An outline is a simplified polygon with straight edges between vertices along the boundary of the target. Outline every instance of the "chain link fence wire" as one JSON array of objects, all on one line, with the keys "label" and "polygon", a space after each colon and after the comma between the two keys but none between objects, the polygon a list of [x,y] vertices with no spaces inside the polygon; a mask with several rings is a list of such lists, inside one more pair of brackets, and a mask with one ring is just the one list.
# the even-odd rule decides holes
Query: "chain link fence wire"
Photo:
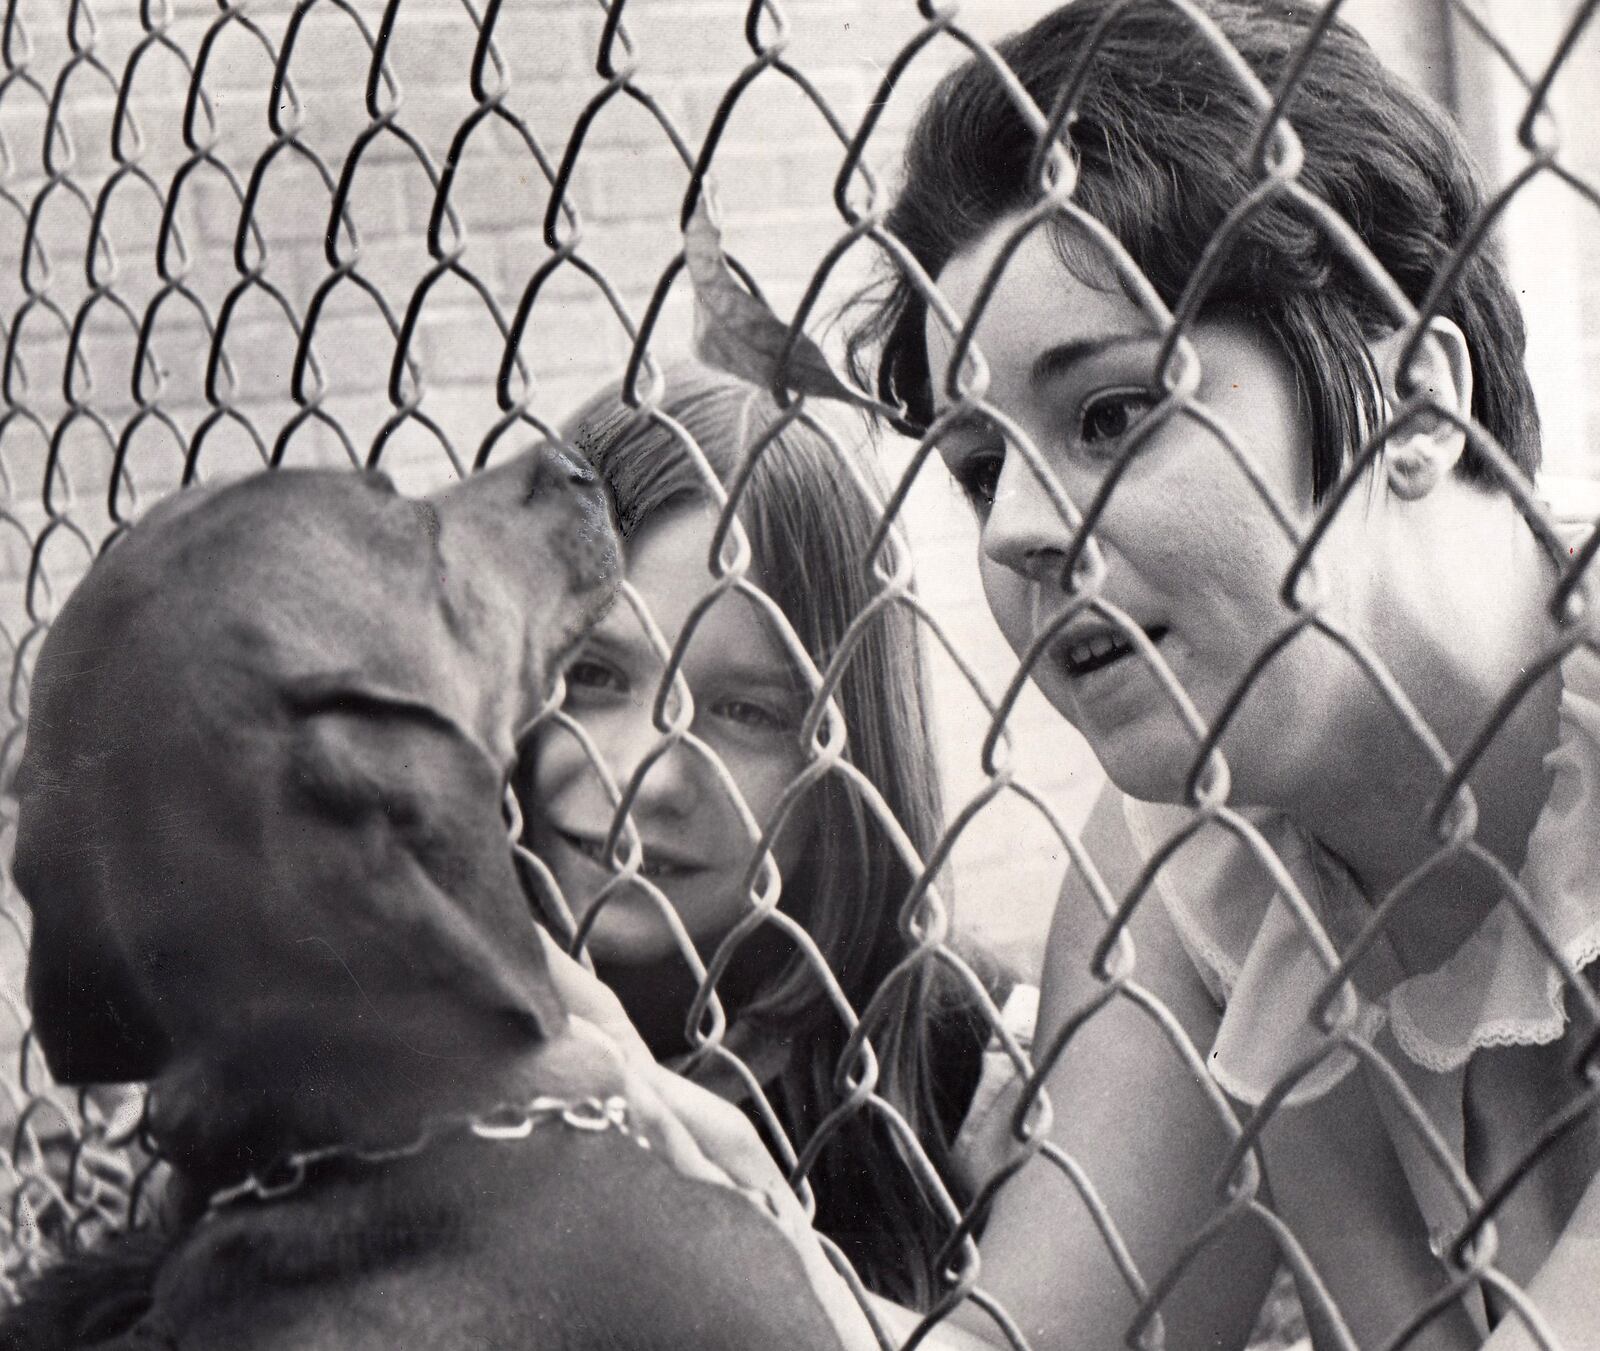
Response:
[{"label": "chain link fence wire", "polygon": [[[1011,250],[1002,250],[972,314],[958,315],[883,222],[890,192],[869,165],[884,116],[921,66],[967,56],[989,67],[1038,136],[1039,193],[1011,240],[1063,217],[1095,229],[1073,199],[1073,163],[1060,139],[1076,96],[1039,108],[956,6],[903,3],[905,39],[860,119],[841,119],[825,85],[785,55],[807,6],[754,0],[741,16],[712,16],[743,49],[736,76],[687,103],[652,86],[650,58],[694,62],[691,26],[711,12],[685,5],[641,36],[653,12],[642,4],[409,4],[7,0],[0,37],[0,389],[0,649],[5,679],[0,774],[9,785],[24,744],[30,674],[51,619],[100,550],[164,494],[281,464],[384,466],[407,488],[440,484],[552,434],[578,387],[621,376],[627,400],[684,446],[722,513],[717,575],[670,646],[634,588],[623,595],[666,667],[653,712],[660,740],[623,781],[594,760],[618,807],[609,848],[617,878],[674,914],[649,872],[627,810],[663,758],[686,749],[711,765],[750,841],[747,916],[708,962],[674,919],[676,947],[701,991],[691,1017],[702,1052],[739,1072],[803,1198],[816,1154],[852,1114],[874,1114],[894,1137],[945,1228],[945,1283],[923,1329],[970,1301],[1001,1343],[1029,1345],[1003,1305],[987,1295],[974,1236],[993,1193],[1022,1167],[1044,1159],[1088,1213],[1140,1308],[1129,1340],[1159,1341],[1161,1301],[1220,1230],[1239,1215],[1258,1217],[1337,1344],[1354,1344],[1295,1232],[1271,1207],[1256,1147],[1284,1096],[1328,1058],[1348,1050],[1390,1086],[1397,1114],[1432,1158],[1466,1219],[1437,1249],[1444,1282],[1392,1344],[1398,1346],[1476,1291],[1490,1291],[1541,1347],[1555,1341],[1502,1262],[1495,1215],[1521,1179],[1600,1096],[1595,992],[1543,934],[1532,899],[1477,841],[1468,774],[1530,685],[1576,647],[1592,647],[1592,540],[1572,555],[1550,601],[1562,632],[1461,756],[1450,757],[1391,672],[1318,603],[1309,584],[1326,529],[1391,428],[1425,412],[1460,424],[1539,537],[1555,545],[1557,524],[1499,445],[1423,391],[1392,410],[1303,533],[1228,430],[1197,403],[1192,306],[1171,312],[1103,232],[1103,252],[1160,332],[1167,398],[1107,482],[1170,417],[1203,419],[1294,546],[1281,631],[1209,726],[1144,631],[1100,593],[1110,566],[1091,533],[1109,498],[1072,503],[1040,450],[987,394],[972,334]],[[749,368],[770,372],[786,412],[748,451],[758,458],[791,420],[824,436],[853,480],[862,447],[821,411],[818,379],[797,379],[808,330],[821,334],[830,286],[865,256],[905,277],[952,340],[951,403],[922,438],[880,508],[881,530],[860,563],[876,592],[857,625],[898,607],[956,662],[988,717],[980,790],[952,806],[943,836],[924,859],[851,759],[835,689],[855,650],[847,641],[819,668],[784,615],[750,580],[750,548],[739,514],[744,478],[725,490],[690,436],[659,411],[667,336],[691,303],[694,229],[715,273],[720,260],[709,199],[720,181],[761,167],[725,148],[742,99],[776,84],[814,111],[832,142],[826,179],[836,219],[792,322]],[[1230,803],[1222,731],[1276,651],[1303,630],[1317,630],[1348,651],[1446,780],[1433,811],[1440,860],[1465,854],[1498,871],[1512,905],[1559,972],[1581,1041],[1567,1111],[1530,1127],[1521,1157],[1486,1191],[1464,1174],[1426,1110],[1356,1017],[1351,973],[1404,899],[1404,885],[1379,900],[1362,932],[1337,942],[1252,819]],[[906,497],[949,427],[976,418],[1002,430],[1073,528],[1079,606],[1123,634],[1163,687],[1195,740],[1186,825],[1156,851],[1128,889],[1114,889],[1043,791],[1014,772],[1008,720],[1059,624],[1040,636],[1003,689],[987,686],[915,592],[902,519]],[[868,1008],[854,1010],[807,931],[777,908],[782,878],[767,845],[777,821],[756,819],[695,729],[682,654],[715,599],[732,590],[753,598],[800,666],[810,700],[799,735],[805,763],[784,800],[833,775],[894,840],[918,881],[900,910],[911,953]],[[1276,883],[1325,971],[1318,1011],[1329,1035],[1256,1111],[1241,1118],[1205,1071],[1206,1052],[1142,983],[1128,928],[1165,862],[1202,826],[1230,832]],[[1053,1112],[1042,1080],[1082,1027],[1117,1005],[1148,1019],[1234,1145],[1210,1215],[1167,1270],[1140,1270],[1091,1175],[1045,1136]],[[0,992],[10,1067],[2,1074],[0,1284],[6,1295],[60,1254],[138,1220],[151,1165],[138,1146],[139,1092],[54,1086],[30,1037],[23,993],[28,911],[8,881],[0,916]],[[1038,815],[1103,912],[1094,997],[1031,1057],[958,949],[938,870],[991,802],[1010,797]],[[896,987],[932,963],[957,972],[1024,1085],[1014,1113],[1014,1159],[962,1208],[879,1083],[873,1044]],[[714,987],[739,944],[774,926],[802,953],[847,1031],[834,1108],[805,1139],[788,1140],[729,1033]],[[1409,336],[1437,311],[1454,266],[1418,305],[1407,299],[1337,214],[1304,187],[1292,105],[1297,83],[1318,58],[1316,33],[1280,88],[1261,86],[1196,6],[1171,0],[1230,66],[1259,111],[1254,144],[1238,147],[1257,177],[1229,230],[1286,196],[1314,218]],[[1546,107],[1551,85],[1586,34],[1596,3],[1579,3],[1546,66],[1526,69],[1466,0],[1453,14],[1498,56],[1526,94],[1516,133],[1528,159],[1492,198],[1462,253],[1486,246],[1498,215],[1529,182],[1556,180],[1597,208],[1597,189],[1569,165]],[[591,207],[652,190],[621,163],[586,176],[587,158],[624,108],[630,135],[671,150],[661,209],[604,262],[585,226]],[[558,350],[580,302],[591,318],[592,367],[564,367]],[[519,250],[475,250],[484,229],[515,233]],[[16,803],[0,804],[0,856],[11,856]],[[728,257],[727,274],[759,301],[760,280]],[[518,845],[528,873],[558,893],[548,870]],[[760,325],[721,334],[736,347]]]}]

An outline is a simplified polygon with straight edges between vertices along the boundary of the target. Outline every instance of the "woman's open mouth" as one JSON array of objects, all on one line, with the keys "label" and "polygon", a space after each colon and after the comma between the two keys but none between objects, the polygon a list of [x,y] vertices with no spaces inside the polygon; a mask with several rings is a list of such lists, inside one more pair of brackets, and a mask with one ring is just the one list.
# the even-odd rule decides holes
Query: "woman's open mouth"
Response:
[{"label": "woman's open mouth", "polygon": [[[1121,632],[1113,629],[1103,629],[1058,648],[1061,663],[1071,677],[1080,678],[1109,667],[1135,652],[1134,644]],[[1157,625],[1144,630],[1152,644],[1159,644],[1168,632],[1167,626]]]},{"label": "woman's open mouth", "polygon": [[[703,870],[702,866],[659,855],[646,848],[639,875],[654,882],[683,877]],[[607,871],[616,871],[604,848],[604,840],[575,835],[558,828],[555,833],[571,848]]]}]

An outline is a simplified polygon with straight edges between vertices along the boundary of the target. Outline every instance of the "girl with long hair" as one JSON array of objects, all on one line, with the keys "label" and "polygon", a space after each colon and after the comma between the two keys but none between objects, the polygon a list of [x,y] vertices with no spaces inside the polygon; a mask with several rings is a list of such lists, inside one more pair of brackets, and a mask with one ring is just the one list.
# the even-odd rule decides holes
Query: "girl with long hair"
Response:
[{"label": "girl with long hair", "polygon": [[[771,848],[781,874],[781,910],[807,934],[857,1013],[880,997],[871,1039],[879,1061],[878,1092],[901,1113],[932,1163],[965,1202],[951,1148],[979,1083],[989,1026],[944,963],[925,960],[879,991],[914,946],[899,917],[915,880],[890,835],[844,775],[830,771],[781,812],[783,795],[808,763],[801,724],[812,695],[771,618],[747,593],[727,591],[695,620],[681,669],[693,702],[692,736],[719,759],[759,829],[776,828]],[[627,576],[671,650],[715,580],[709,566],[718,513],[707,481],[682,439],[691,436],[725,490],[747,475],[736,508],[751,548],[748,578],[771,598],[820,672],[878,594],[866,557],[881,511],[865,456],[850,473],[824,434],[797,420],[772,433],[781,412],[767,393],[693,362],[668,366],[657,418],[629,408],[616,387],[597,393],[564,427],[564,437],[589,460],[612,495],[625,546]],[[655,1058],[674,1065],[691,1051],[685,1028],[695,985],[673,934],[677,923],[705,962],[752,907],[747,880],[757,844],[706,754],[679,743],[648,766],[629,811],[642,845],[642,882],[619,883],[604,853],[615,805],[580,738],[557,721],[535,734],[519,777],[530,849],[548,865],[585,933],[587,950]],[[781,928],[767,924],[741,941],[716,986],[729,1020],[728,1045],[744,1057],[789,1136],[801,1149],[841,1098],[836,1083],[849,1032],[810,960]],[[934,1285],[931,1260],[948,1233],[879,1112],[856,1110],[828,1138],[808,1173],[817,1197],[816,1227],[837,1242],[871,1289],[910,1305],[925,1304]],[[845,759],[876,791],[921,857],[931,857],[942,823],[915,621],[903,605],[880,608],[857,638],[834,694],[849,734]],[[620,602],[578,651],[567,672],[565,711],[622,789],[662,742],[651,715],[665,663],[632,606]],[[741,1096],[738,1080],[712,1078],[727,1095]]]}]

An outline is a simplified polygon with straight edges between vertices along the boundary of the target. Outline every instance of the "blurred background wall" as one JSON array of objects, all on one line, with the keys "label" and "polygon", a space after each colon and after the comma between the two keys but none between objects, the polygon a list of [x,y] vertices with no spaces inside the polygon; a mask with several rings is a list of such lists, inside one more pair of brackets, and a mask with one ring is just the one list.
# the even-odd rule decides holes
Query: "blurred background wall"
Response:
[{"label": "blurred background wall", "polygon": [[[506,325],[524,300],[534,299],[521,349],[529,410],[554,425],[598,384],[619,377],[631,343],[612,299],[637,323],[681,242],[676,223],[689,172],[653,112],[595,72],[605,13],[593,0],[507,0],[499,15],[491,83],[522,127],[493,114],[460,129],[480,105],[468,85],[478,26],[460,0],[405,0],[389,50],[396,91],[379,96],[394,120],[363,152],[348,206],[361,244],[342,236],[333,255],[358,271],[322,297],[315,346],[321,381],[292,369],[296,337],[330,272],[328,233],[332,189],[350,148],[373,129],[361,88],[384,7],[370,0],[313,5],[298,30],[287,88],[272,83],[293,6],[264,0],[220,24],[217,4],[17,0],[7,8],[8,78],[0,94],[0,308],[8,357],[1,463],[8,516],[0,529],[0,669],[26,664],[35,617],[53,603],[28,576],[33,547],[51,517],[39,491],[53,443],[83,536],[59,530],[43,552],[54,593],[65,591],[110,523],[106,494],[119,445],[145,502],[179,482],[187,441],[202,428],[201,471],[211,477],[252,469],[287,431],[286,463],[348,463],[334,420],[361,457],[398,408],[388,381],[413,287],[451,257],[416,313],[416,374],[398,393],[406,411],[382,458],[409,488],[433,485],[455,473],[445,442],[467,463],[501,416],[493,388]],[[786,317],[842,226],[831,197],[843,147],[821,113],[776,71],[765,71],[739,98],[714,163],[727,244]],[[1548,461],[1569,501],[1597,469],[1590,373],[1600,352],[1600,236],[1594,203],[1554,180],[1518,197],[1501,230],[1533,332],[1531,359],[1548,429]],[[1513,137],[1527,88],[1448,0],[1350,0],[1343,8],[1399,70],[1456,109],[1495,181],[1508,181],[1528,159]],[[636,90],[652,97],[693,155],[731,84],[752,59],[740,0],[631,0],[625,12]],[[1028,971],[1037,967],[1045,922],[1066,861],[1051,831],[1015,798],[995,802],[973,823],[955,857],[960,922]],[[910,0],[786,0],[787,62],[804,73],[847,131],[859,126],[888,63],[922,23]],[[927,604],[993,696],[1002,692],[1012,665],[977,592],[972,524],[935,461],[919,478],[907,512]],[[1076,827],[1102,782],[1080,742],[1031,695],[1012,721],[1015,766]],[[952,808],[981,787],[982,707],[952,662],[932,644],[939,726]],[[1586,35],[1551,100],[1574,169],[1600,176],[1600,33]],[[885,108],[866,161],[891,183],[906,127],[925,90],[964,51],[941,37],[913,63]],[[1534,73],[1548,57],[1576,0],[1477,0],[1478,11]],[[553,169],[582,134],[571,198],[582,215],[581,261],[610,282],[612,298],[572,261],[555,265],[542,233]],[[992,38],[1045,11],[1041,0],[973,0],[962,13],[973,32]],[[666,356],[688,345],[691,296],[682,277],[666,299],[654,346]],[[865,275],[868,257],[850,256],[834,274],[817,312],[824,319]],[[189,77],[179,53],[206,62],[211,111],[183,105]],[[453,212],[428,247],[435,181],[453,165]],[[218,327],[230,360],[208,373],[203,356]],[[907,446],[882,447],[891,472],[905,463]],[[141,329],[150,343],[145,371],[133,359]],[[256,231],[239,228],[247,195]],[[105,247],[88,248],[98,218]]]}]

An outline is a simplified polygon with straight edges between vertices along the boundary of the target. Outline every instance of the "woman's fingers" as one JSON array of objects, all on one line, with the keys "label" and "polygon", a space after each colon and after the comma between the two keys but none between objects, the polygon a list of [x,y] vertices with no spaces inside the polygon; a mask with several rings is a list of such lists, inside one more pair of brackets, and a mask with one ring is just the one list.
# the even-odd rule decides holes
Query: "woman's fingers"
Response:
[{"label": "woman's fingers", "polygon": [[[675,1108],[661,1097],[658,1076],[627,1060],[609,1034],[579,1015],[570,1019],[570,1035],[592,1047],[598,1054],[616,1058],[609,1077],[620,1081],[617,1090],[627,1103],[629,1129],[683,1175],[725,1187],[736,1187],[734,1179],[701,1148],[694,1133],[686,1127]],[[660,1070],[652,1059],[648,1067],[669,1078],[669,1072]]]},{"label": "woman's fingers", "polygon": [[651,1086],[692,1135],[701,1151],[743,1188],[766,1193],[776,1188],[793,1199],[788,1183],[751,1121],[740,1109],[710,1091],[662,1067],[656,1065],[650,1077]]},{"label": "woman's fingers", "polygon": [[749,1119],[738,1108],[709,1091],[657,1065],[649,1085],[657,1099],[666,1105],[693,1137],[700,1152],[778,1226],[798,1255],[810,1286],[826,1310],[843,1345],[851,1351],[874,1349],[879,1345],[862,1310],[846,1282],[827,1257],[800,1202]]},{"label": "woman's fingers", "polygon": [[657,1063],[613,991],[582,965],[565,953],[548,934],[541,934],[551,979],[580,1039],[616,1054],[622,1061],[630,1110],[656,1148],[686,1175],[734,1186],[764,1198],[763,1205],[786,1224],[809,1224],[792,1190],[753,1125],[741,1110],[715,1094],[692,1083]]},{"label": "woman's fingers", "polygon": [[774,1183],[783,1188],[783,1179],[743,1112],[711,1093],[690,1083],[657,1063],[612,989],[563,951],[549,935],[541,933],[550,978],[571,1021],[571,1032],[586,1044],[620,1058],[630,1110],[654,1145],[685,1174],[765,1193]]},{"label": "woman's fingers", "polygon": [[570,1015],[581,1019],[610,1038],[631,1066],[655,1065],[654,1058],[614,992],[592,972],[565,952],[548,933],[540,930],[549,975],[562,1004]]},{"label": "woman's fingers", "polygon": [[556,949],[551,960],[552,976],[569,1010],[569,1033],[550,1047],[548,1064],[559,1080],[562,1066],[586,1085],[584,1096],[622,1095],[627,1102],[629,1129],[681,1175],[737,1191],[782,1231],[802,1263],[809,1284],[823,1305],[843,1345],[851,1351],[875,1351],[878,1342],[844,1278],[831,1265],[801,1205],[752,1124],[737,1107],[656,1063],[611,992],[586,970]]},{"label": "woman's fingers", "polygon": [[618,1055],[625,1066],[625,1096],[647,1135],[682,1172],[768,1197],[767,1207],[776,1213],[783,1209],[787,1223],[804,1213],[755,1128],[737,1107],[658,1064],[614,993],[592,973],[560,949],[553,939],[541,934],[551,979],[580,1039]]}]

